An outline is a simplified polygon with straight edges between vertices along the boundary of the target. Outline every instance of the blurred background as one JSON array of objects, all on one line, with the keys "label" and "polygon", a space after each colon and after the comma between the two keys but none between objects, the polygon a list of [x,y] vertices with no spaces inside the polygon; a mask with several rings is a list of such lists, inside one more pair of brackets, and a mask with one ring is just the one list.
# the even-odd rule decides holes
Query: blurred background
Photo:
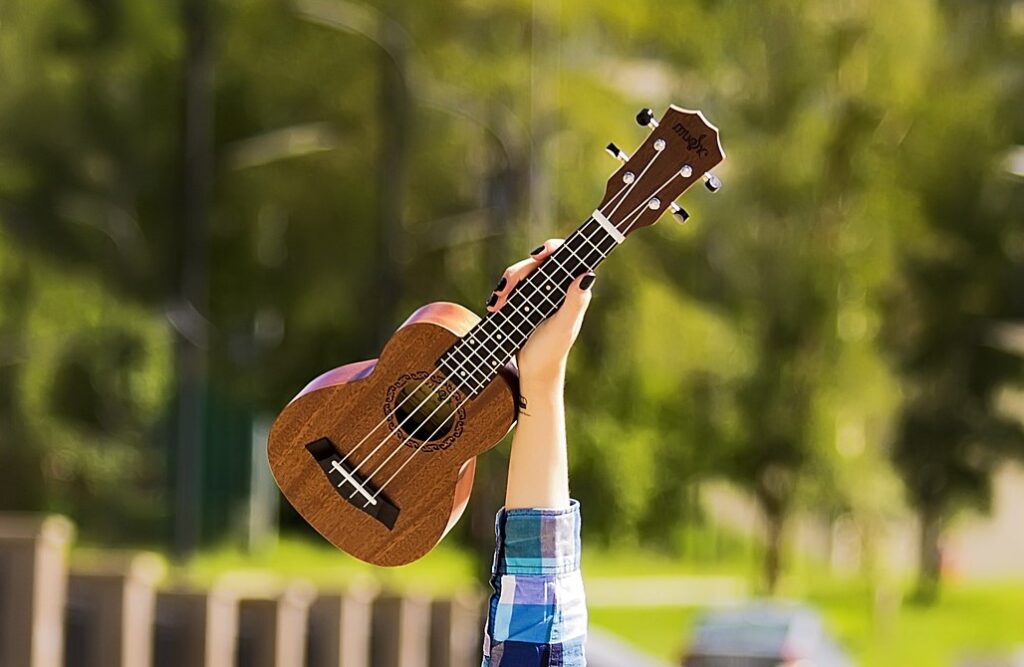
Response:
[{"label": "blurred background", "polygon": [[[399,570],[373,570],[328,547],[281,500],[264,461],[266,432],[277,411],[312,377],[336,365],[376,356],[382,341],[421,303],[449,299],[479,312],[501,270],[544,239],[569,234],[595,206],[616,164],[602,149],[611,140],[629,152],[647,136],[632,120],[640,106],[700,108],[719,129],[727,153],[721,193],[693,189],[682,200],[693,218],[682,228],[669,219],[632,237],[602,269],[587,323],[572,356],[567,390],[572,488],[584,513],[585,568],[594,634],[669,664],[715,665],[716,622],[751,628],[805,613],[844,657],[816,658],[795,648],[762,664],[1009,665],[1024,643],[1024,3],[1020,0],[720,0],[426,0],[6,0],[0,4],[0,506],[3,542],[49,539],[70,568],[69,611],[87,571],[136,571],[140,548],[156,563],[152,588],[207,587],[226,578],[309,582],[323,589],[362,587],[433,600],[486,595],[495,513],[503,499],[507,441],[481,458],[471,505],[456,531],[426,559]],[[0,554],[8,580],[24,576]],[[387,664],[379,646],[369,662]]]}]

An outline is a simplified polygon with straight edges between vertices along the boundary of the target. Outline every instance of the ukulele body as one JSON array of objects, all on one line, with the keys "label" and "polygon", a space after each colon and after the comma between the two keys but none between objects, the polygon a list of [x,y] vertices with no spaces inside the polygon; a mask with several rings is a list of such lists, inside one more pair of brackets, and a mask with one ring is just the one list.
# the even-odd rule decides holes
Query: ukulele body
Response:
[{"label": "ukulele body", "polygon": [[[397,566],[416,560],[435,546],[462,515],[471,492],[477,455],[496,445],[515,423],[518,388],[517,371],[509,364],[473,399],[450,384],[418,412],[407,413],[437,386],[445,375],[436,369],[436,361],[480,319],[463,306],[441,302],[426,305],[415,312],[387,342],[378,359],[348,364],[324,373],[304,388],[288,405],[273,424],[268,441],[268,458],[275,480],[292,506],[332,544],[357,558],[376,565]],[[427,417],[436,406],[436,417]],[[452,415],[442,423],[440,415]]]},{"label": "ukulele body", "polygon": [[[667,209],[685,221],[687,214],[674,200],[702,178],[712,192],[722,185],[709,170],[724,159],[717,129],[700,112],[672,106],[655,122],[651,109],[642,109],[636,120],[651,131],[630,157],[610,143],[609,150],[623,163],[607,180],[603,198],[587,220],[510,291],[503,306],[482,320],[466,309],[450,303],[432,303],[415,312],[390,339],[377,359],[339,367],[318,377],[291,401],[272,426],[268,444],[269,463],[276,481],[293,507],[332,544],[360,559],[378,565],[402,565],[425,555],[459,519],[466,505],[474,477],[476,456],[498,443],[515,423],[519,381],[514,366],[500,362],[513,357],[532,332],[558,309],[575,278],[592,271],[629,235],[656,222]],[[474,386],[472,399],[460,386]],[[459,378],[449,383],[449,370]]]}]

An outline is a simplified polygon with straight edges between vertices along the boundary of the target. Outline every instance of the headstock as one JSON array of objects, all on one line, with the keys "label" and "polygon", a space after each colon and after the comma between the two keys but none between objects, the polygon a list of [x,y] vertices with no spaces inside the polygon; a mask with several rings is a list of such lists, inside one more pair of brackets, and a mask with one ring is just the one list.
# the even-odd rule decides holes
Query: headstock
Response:
[{"label": "headstock", "polygon": [[684,221],[688,215],[674,200],[696,182],[702,178],[710,191],[717,191],[722,183],[709,171],[725,158],[718,131],[699,111],[691,111],[671,105],[659,121],[655,121],[651,109],[643,109],[637,116],[637,123],[653,128],[650,135],[630,157],[610,143],[607,150],[624,163],[609,179],[598,210],[625,236],[640,228],[654,224],[667,209]]}]

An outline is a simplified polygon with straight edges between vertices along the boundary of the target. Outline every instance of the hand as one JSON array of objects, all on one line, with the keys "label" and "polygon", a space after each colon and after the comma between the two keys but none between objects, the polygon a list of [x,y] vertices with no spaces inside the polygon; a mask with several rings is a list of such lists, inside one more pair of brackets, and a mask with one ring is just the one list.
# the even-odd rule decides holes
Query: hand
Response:
[{"label": "hand", "polygon": [[[560,388],[564,375],[567,356],[578,334],[591,298],[590,288],[595,278],[594,273],[584,273],[576,278],[569,287],[563,304],[555,314],[539,325],[517,356],[522,386],[556,385]],[[563,243],[563,239],[550,239],[531,253],[530,257],[514,264],[506,269],[486,308],[490,312],[496,312],[506,304],[508,296],[515,286],[539,266]]]}]

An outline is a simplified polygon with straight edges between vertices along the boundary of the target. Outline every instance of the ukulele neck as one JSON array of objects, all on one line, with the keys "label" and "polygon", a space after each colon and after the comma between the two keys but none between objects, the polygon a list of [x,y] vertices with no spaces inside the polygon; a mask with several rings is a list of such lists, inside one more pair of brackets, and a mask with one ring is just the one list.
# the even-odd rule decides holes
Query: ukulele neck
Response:
[{"label": "ukulele neck", "polygon": [[596,268],[625,238],[605,217],[595,210],[594,215],[585,222],[535,270],[516,286],[501,309],[486,316],[441,356],[437,365],[450,381],[469,396],[477,395],[515,355],[535,329],[562,305],[567,289],[577,277]]}]

